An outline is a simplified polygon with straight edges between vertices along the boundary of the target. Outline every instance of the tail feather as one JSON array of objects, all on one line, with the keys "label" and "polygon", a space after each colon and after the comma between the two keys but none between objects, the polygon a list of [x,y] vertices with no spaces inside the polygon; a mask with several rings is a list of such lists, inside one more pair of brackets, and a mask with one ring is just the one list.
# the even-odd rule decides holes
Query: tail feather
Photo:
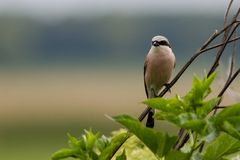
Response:
[{"label": "tail feather", "polygon": [[146,127],[153,128],[154,126],[154,118],[153,118],[155,111],[154,109],[151,109],[148,114],[146,125]]}]

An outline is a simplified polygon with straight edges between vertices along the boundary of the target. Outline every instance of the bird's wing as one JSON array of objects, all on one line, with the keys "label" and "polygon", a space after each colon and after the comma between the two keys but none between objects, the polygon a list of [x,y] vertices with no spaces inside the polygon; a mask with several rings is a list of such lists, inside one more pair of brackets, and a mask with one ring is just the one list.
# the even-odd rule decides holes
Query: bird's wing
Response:
[{"label": "bird's wing", "polygon": [[148,99],[148,93],[145,79],[145,75],[147,67],[147,57],[144,62],[144,81],[145,91]]},{"label": "bird's wing", "polygon": [[176,58],[173,52],[174,58],[174,69],[176,65]]}]

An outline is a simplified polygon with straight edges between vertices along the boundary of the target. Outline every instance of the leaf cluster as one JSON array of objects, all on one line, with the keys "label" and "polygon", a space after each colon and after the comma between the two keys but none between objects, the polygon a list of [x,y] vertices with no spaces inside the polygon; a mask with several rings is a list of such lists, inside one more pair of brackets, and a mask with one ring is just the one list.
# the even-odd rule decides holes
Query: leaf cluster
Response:
[{"label": "leaf cluster", "polygon": [[[157,111],[153,117],[157,120],[165,120],[175,125],[176,127],[184,129],[188,133],[189,137],[188,141],[178,148],[175,146],[182,141],[178,139],[178,137],[164,132],[145,127],[142,123],[128,115],[123,115],[112,117],[113,120],[123,125],[129,132],[121,132],[113,136],[108,138],[99,134],[93,134],[91,130],[85,132],[85,134],[79,139],[69,135],[69,144],[70,148],[60,150],[53,154],[52,159],[55,160],[71,157],[82,160],[112,160],[110,159],[122,160],[131,159],[130,154],[138,149],[135,148],[148,148],[148,150],[140,150],[143,152],[151,152],[155,160],[215,160],[223,160],[228,158],[233,154],[240,152],[240,103],[227,106],[219,113],[213,116],[208,116],[220,102],[220,97],[207,98],[211,91],[210,87],[217,73],[214,73],[209,76],[205,75],[202,80],[195,75],[192,84],[192,89],[184,96],[176,96],[172,98],[155,98],[142,102]],[[130,143],[128,140],[132,137],[138,137],[134,141],[135,149],[131,149],[122,143]],[[205,147],[200,149],[203,143],[205,143]],[[150,159],[150,155],[149,157],[144,157],[144,159]]]}]

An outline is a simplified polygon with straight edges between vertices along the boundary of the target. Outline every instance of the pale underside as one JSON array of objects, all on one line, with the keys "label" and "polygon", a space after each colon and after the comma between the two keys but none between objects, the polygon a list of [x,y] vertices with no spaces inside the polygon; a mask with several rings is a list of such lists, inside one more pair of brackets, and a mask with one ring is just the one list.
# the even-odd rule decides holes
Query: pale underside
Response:
[{"label": "pale underside", "polygon": [[148,98],[152,98],[156,96],[164,85],[169,82],[173,69],[175,65],[175,57],[170,48],[162,47],[163,48],[155,49],[151,49],[147,56],[145,60],[144,69],[144,80],[146,93]]}]

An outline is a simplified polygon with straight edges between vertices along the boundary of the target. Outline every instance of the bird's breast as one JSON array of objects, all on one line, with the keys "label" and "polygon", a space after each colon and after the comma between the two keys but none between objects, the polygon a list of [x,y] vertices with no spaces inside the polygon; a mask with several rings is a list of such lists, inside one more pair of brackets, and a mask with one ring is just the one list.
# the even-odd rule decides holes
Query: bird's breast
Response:
[{"label": "bird's breast", "polygon": [[152,88],[155,92],[155,94],[157,94],[164,84],[168,83],[168,81],[169,81],[174,67],[175,59],[173,53],[169,54],[157,54],[151,53],[153,54],[148,54],[147,59],[147,66],[145,74],[145,80],[148,87],[148,91],[149,89],[151,93]]}]

